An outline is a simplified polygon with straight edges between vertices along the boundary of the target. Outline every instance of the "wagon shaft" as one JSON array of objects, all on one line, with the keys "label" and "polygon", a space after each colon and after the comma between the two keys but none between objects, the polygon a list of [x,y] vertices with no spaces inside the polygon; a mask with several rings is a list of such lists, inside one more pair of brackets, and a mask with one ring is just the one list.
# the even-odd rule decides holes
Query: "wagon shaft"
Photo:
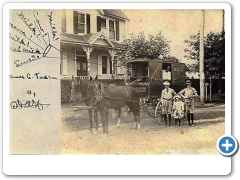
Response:
[{"label": "wagon shaft", "polygon": [[71,106],[71,108],[77,108],[81,110],[89,110],[94,109],[94,107],[88,106]]}]

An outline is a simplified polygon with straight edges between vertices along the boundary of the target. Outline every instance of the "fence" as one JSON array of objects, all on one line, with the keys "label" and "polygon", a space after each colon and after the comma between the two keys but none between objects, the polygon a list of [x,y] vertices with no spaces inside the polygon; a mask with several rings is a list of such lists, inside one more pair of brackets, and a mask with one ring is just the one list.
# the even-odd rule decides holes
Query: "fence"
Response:
[{"label": "fence", "polygon": [[[71,90],[71,79],[67,79],[67,78],[65,79],[61,79],[61,101],[62,103],[66,103],[70,102]],[[99,79],[98,81],[103,83],[106,84],[111,84],[113,83],[119,85],[117,86],[122,85],[124,85],[124,79]],[[80,79],[88,80],[88,78],[84,78],[87,76],[83,76],[85,77]]]}]

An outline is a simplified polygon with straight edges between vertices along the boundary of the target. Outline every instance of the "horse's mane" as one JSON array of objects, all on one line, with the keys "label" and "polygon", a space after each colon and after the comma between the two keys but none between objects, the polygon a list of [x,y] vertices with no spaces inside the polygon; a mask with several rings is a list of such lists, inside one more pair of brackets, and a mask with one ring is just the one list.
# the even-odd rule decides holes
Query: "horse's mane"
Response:
[{"label": "horse's mane", "polygon": [[91,82],[84,80],[82,80],[80,78],[79,83],[81,80],[81,84],[82,88],[80,89],[81,93],[86,95],[89,87],[89,83]]}]

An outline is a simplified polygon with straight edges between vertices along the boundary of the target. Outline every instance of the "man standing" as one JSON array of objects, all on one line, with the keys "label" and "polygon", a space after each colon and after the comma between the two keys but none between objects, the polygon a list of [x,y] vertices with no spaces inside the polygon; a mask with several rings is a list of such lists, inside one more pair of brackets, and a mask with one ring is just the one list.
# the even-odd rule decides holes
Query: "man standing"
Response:
[{"label": "man standing", "polygon": [[[191,83],[192,84],[190,80],[187,80],[186,82],[187,88],[185,88],[179,92],[179,95],[185,99],[185,104],[187,116],[188,121],[188,125],[190,126],[194,126],[194,98],[196,98],[198,96],[197,92],[195,88],[191,87]],[[190,123],[190,118],[191,120],[192,123]]]},{"label": "man standing", "polygon": [[163,111],[165,126],[167,126],[167,117],[168,115],[169,125],[170,127],[171,125],[171,118],[172,108],[173,98],[176,94],[176,93],[173,89],[169,88],[170,84],[168,81],[166,81],[163,83],[165,87],[166,88],[162,91],[161,96],[161,100],[163,109],[162,109]]}]

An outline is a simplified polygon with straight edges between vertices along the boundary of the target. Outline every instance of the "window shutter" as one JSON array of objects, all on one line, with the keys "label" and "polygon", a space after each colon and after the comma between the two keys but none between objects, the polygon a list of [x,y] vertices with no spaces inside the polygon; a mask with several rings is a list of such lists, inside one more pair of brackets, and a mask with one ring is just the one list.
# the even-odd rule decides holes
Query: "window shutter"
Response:
[{"label": "window shutter", "polygon": [[120,40],[119,36],[120,38],[119,25],[119,21],[116,21],[116,40],[119,41]]},{"label": "window shutter", "polygon": [[74,28],[73,26],[74,32],[74,34],[77,34],[78,32],[78,13],[79,12],[75,11],[73,13],[73,24]]},{"label": "window shutter", "polygon": [[97,16],[97,32],[101,32],[101,17]]},{"label": "window shutter", "polygon": [[90,34],[90,14],[86,14],[86,19],[87,23],[86,21],[87,25],[87,34]]}]

